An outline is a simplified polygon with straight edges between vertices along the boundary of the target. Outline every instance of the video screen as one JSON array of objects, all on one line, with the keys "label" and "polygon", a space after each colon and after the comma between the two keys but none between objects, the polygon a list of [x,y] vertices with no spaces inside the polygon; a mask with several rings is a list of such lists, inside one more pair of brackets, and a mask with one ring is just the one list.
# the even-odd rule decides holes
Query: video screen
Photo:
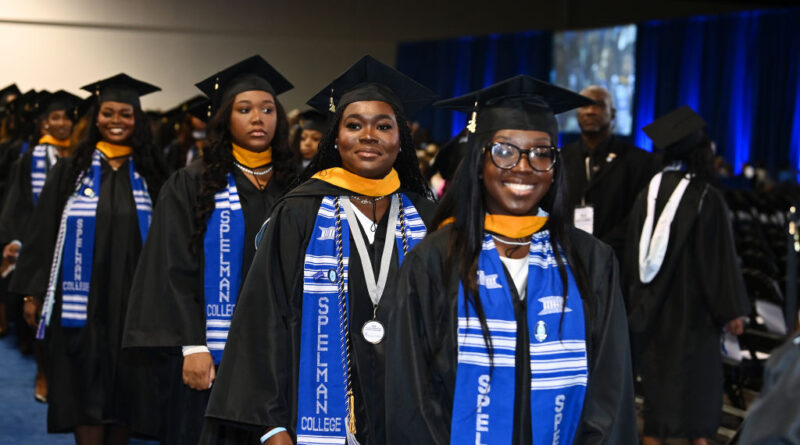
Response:
[{"label": "video screen", "polygon": [[[635,80],[635,60],[636,28],[635,24],[615,27],[589,30],[556,32],[554,36],[554,59],[551,83],[576,91],[580,91],[590,85],[599,85],[608,89],[611,93],[617,111],[612,131],[616,134],[627,135],[631,133],[633,121],[633,107]],[[561,131],[567,133],[580,133],[575,110],[558,116]]]}]

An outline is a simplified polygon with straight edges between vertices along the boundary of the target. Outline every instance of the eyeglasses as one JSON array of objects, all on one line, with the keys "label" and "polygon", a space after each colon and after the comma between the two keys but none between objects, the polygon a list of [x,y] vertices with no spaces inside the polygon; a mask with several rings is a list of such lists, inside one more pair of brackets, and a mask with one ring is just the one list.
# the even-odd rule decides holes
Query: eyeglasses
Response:
[{"label": "eyeglasses", "polygon": [[487,145],[483,148],[483,153],[489,152],[493,163],[500,169],[512,169],[518,164],[523,154],[527,155],[530,166],[537,172],[547,172],[552,170],[556,163],[558,148],[554,146],[537,146],[524,150],[512,144],[503,142],[494,142]]}]

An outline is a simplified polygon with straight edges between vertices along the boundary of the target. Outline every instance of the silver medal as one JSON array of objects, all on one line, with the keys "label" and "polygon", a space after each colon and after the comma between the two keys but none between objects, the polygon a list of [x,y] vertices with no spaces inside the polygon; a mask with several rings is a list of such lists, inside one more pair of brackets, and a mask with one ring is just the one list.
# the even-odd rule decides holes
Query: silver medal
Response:
[{"label": "silver medal", "polygon": [[366,341],[372,344],[379,344],[384,338],[385,334],[385,330],[383,326],[379,321],[375,320],[370,320],[365,323],[362,328],[362,335]]}]

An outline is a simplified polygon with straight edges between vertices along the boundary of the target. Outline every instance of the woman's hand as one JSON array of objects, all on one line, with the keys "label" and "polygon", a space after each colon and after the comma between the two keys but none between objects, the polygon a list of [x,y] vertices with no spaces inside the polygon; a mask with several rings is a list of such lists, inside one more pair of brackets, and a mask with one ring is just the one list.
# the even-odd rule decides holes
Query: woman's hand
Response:
[{"label": "woman's hand", "polygon": [[215,370],[212,355],[208,352],[200,352],[187,355],[184,357],[182,374],[184,383],[191,388],[199,391],[208,390],[215,379]]},{"label": "woman's hand", "polygon": [[276,434],[267,440],[263,445],[293,445],[292,439],[288,432],[284,431]]},{"label": "woman's hand", "polygon": [[27,324],[32,327],[37,327],[37,322],[41,309],[41,304],[38,299],[32,296],[26,296],[24,299],[23,313],[24,319]]},{"label": "woman's hand", "polygon": [[743,318],[737,317],[726,324],[724,329],[727,333],[738,336],[743,333],[744,323]]}]

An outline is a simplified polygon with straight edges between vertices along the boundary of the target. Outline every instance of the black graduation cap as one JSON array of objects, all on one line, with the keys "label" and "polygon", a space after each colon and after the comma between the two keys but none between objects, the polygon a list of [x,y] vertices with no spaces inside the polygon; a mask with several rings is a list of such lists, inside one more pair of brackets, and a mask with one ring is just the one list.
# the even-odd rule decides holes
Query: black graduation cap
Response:
[{"label": "black graduation cap", "polygon": [[342,108],[351,103],[362,101],[382,101],[393,105],[407,117],[412,116],[435,100],[436,94],[416,81],[370,56],[365,56],[307,101],[307,104],[322,112],[335,112],[336,108]]},{"label": "black graduation cap", "polygon": [[21,92],[15,83],[10,85],[9,85],[0,90],[0,107],[5,106],[8,102],[7,98],[10,96],[20,96]]},{"label": "black graduation cap", "polygon": [[238,94],[245,91],[258,90],[266,91],[276,96],[293,88],[292,84],[263,58],[259,55],[255,55],[234,64],[195,84],[211,101],[211,112],[215,114],[221,104]]},{"label": "black graduation cap", "polygon": [[187,113],[207,123],[210,119],[211,116],[210,111],[210,106],[211,102],[209,98],[202,96],[198,96],[202,98],[202,101],[198,101],[191,104],[187,109]]},{"label": "black graduation cap", "polygon": [[46,114],[55,111],[63,110],[68,112],[69,115],[74,117],[74,113],[78,105],[82,100],[81,98],[66,91],[62,90],[59,90],[51,94],[44,100],[43,100],[39,108],[42,113]]},{"label": "black graduation cap", "polygon": [[80,88],[97,96],[100,103],[107,101],[122,102],[141,108],[140,97],[153,92],[162,91],[159,87],[133,78],[123,73],[114,76],[86,85]]},{"label": "black graduation cap", "polygon": [[82,118],[96,102],[97,96],[91,95],[85,99],[81,99],[76,108],[75,114],[76,120]]},{"label": "black graduation cap", "polygon": [[16,98],[8,103],[8,111],[12,113],[19,114],[23,114],[31,110],[37,94],[35,90],[32,89],[27,91],[23,94],[18,95]]},{"label": "black graduation cap", "polygon": [[656,147],[676,155],[689,153],[704,136],[704,129],[707,124],[690,106],[686,105],[662,116],[642,129],[653,142]]},{"label": "black graduation cap", "polygon": [[467,127],[471,133],[480,133],[493,132],[503,129],[534,130],[544,131],[550,134],[552,143],[557,142],[558,126],[555,115],[572,109],[594,104],[593,100],[572,91],[526,75],[518,75],[485,88],[454,98],[438,101],[435,106],[473,114]]},{"label": "black graduation cap", "polygon": [[301,130],[315,130],[323,134],[326,132],[328,125],[328,116],[316,110],[310,109],[312,110],[307,110],[301,113],[298,118],[298,125]]}]

